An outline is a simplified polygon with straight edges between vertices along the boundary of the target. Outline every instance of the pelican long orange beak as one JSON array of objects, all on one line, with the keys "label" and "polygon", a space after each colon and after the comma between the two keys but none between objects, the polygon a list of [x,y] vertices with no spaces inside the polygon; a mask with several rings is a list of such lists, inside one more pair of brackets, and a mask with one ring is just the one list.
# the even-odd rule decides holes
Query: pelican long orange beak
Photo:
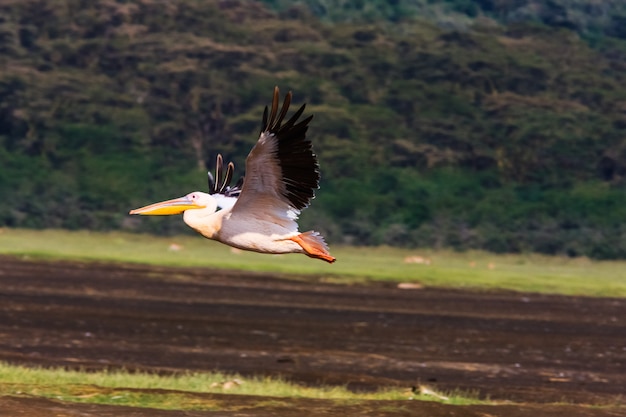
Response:
[{"label": "pelican long orange beak", "polygon": [[129,214],[144,215],[173,215],[182,213],[186,210],[204,208],[186,196],[184,197],[178,198],[152,204],[136,209],[130,211]]}]

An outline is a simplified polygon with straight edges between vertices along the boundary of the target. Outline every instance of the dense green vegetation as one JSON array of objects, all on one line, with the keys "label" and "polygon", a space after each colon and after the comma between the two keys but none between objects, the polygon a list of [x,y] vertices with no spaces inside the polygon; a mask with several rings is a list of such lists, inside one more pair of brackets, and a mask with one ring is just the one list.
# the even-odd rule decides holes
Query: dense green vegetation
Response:
[{"label": "dense green vegetation", "polygon": [[486,19],[494,20],[499,23],[508,24],[523,22],[534,22],[558,28],[565,28],[590,38],[605,36],[626,38],[626,3],[620,0],[424,0],[365,1],[359,0],[263,0],[263,2],[282,12],[287,12],[297,8],[303,9],[325,21],[336,22],[378,22],[384,20],[395,22],[405,19],[418,17],[426,19],[448,29],[466,29],[479,22],[486,23]]},{"label": "dense green vegetation", "polygon": [[39,228],[47,227],[138,230],[165,233],[182,232],[186,227],[175,219],[128,218],[127,209],[206,188],[205,173],[219,151],[236,162],[242,175],[245,155],[256,140],[263,106],[268,103],[274,84],[294,91],[296,103],[308,102],[308,111],[315,114],[311,135],[322,166],[322,187],[311,209],[302,213],[303,228],[317,228],[332,242],[485,249],[499,252],[532,251],[609,258],[626,257],[625,195],[626,153],[626,11],[622,2],[477,0],[371,2],[321,1],[292,6],[286,2],[115,0],[0,0],[0,226]]}]

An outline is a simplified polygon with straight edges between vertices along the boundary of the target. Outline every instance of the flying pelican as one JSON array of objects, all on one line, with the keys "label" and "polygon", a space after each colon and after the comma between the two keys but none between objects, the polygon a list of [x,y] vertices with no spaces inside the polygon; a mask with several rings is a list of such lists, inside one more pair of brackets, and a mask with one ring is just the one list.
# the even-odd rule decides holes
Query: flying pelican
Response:
[{"label": "flying pelican", "polygon": [[209,194],[197,191],[182,197],[153,204],[133,210],[128,214],[147,215],[170,215],[183,213],[183,219],[187,225],[205,237],[239,249],[272,254],[299,253],[331,263],[336,260],[330,253],[323,237],[316,231],[299,232],[297,220],[301,210],[307,207],[314,196],[314,190],[319,188],[319,165],[311,143],[306,137],[307,127],[313,116],[298,121],[305,108],[305,103],[286,123],[282,123],[290,106],[292,93],[287,93],[279,113],[279,89],[275,86],[271,111],[265,106],[260,137],[246,158],[246,172],[242,183],[229,187],[235,166],[230,162],[222,179],[223,163],[221,155],[217,156],[216,179],[209,173]]}]

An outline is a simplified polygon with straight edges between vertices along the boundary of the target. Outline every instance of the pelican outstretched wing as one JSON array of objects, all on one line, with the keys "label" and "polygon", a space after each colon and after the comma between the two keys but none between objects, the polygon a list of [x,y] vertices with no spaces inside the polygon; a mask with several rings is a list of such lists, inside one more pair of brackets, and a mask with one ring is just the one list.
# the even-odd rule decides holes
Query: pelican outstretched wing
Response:
[{"label": "pelican outstretched wing", "polygon": [[312,152],[312,144],[306,137],[309,122],[313,119],[312,115],[300,121],[298,120],[304,111],[304,104],[283,124],[292,99],[291,91],[286,95],[279,113],[278,111],[280,100],[279,89],[275,86],[271,110],[266,107],[264,112],[260,137],[246,159],[246,173],[241,193],[233,209],[233,214],[246,212],[248,216],[255,212],[260,213],[271,213],[275,216],[283,213],[281,217],[285,216],[294,221],[300,211],[308,206],[319,186],[319,167],[316,155]]}]

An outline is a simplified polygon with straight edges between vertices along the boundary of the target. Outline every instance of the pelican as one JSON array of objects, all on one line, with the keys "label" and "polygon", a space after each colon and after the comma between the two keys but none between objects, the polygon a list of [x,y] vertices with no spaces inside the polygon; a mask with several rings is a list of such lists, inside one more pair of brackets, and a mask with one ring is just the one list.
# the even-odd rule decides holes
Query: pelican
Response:
[{"label": "pelican", "polygon": [[319,186],[319,165],[306,134],[312,115],[298,121],[305,109],[305,103],[283,124],[292,99],[291,91],[285,96],[280,112],[278,111],[280,100],[279,88],[275,87],[270,111],[265,107],[259,139],[246,158],[246,171],[242,181],[230,188],[234,167],[231,161],[223,175],[223,158],[218,154],[215,179],[209,172],[209,193],[195,191],[182,197],[153,204],[129,211],[131,215],[171,215],[183,213],[183,219],[186,224],[205,237],[239,249],[271,254],[299,253],[331,263],[335,261],[335,257],[331,256],[324,238],[316,231],[299,232],[297,221],[300,212],[308,206]]}]

